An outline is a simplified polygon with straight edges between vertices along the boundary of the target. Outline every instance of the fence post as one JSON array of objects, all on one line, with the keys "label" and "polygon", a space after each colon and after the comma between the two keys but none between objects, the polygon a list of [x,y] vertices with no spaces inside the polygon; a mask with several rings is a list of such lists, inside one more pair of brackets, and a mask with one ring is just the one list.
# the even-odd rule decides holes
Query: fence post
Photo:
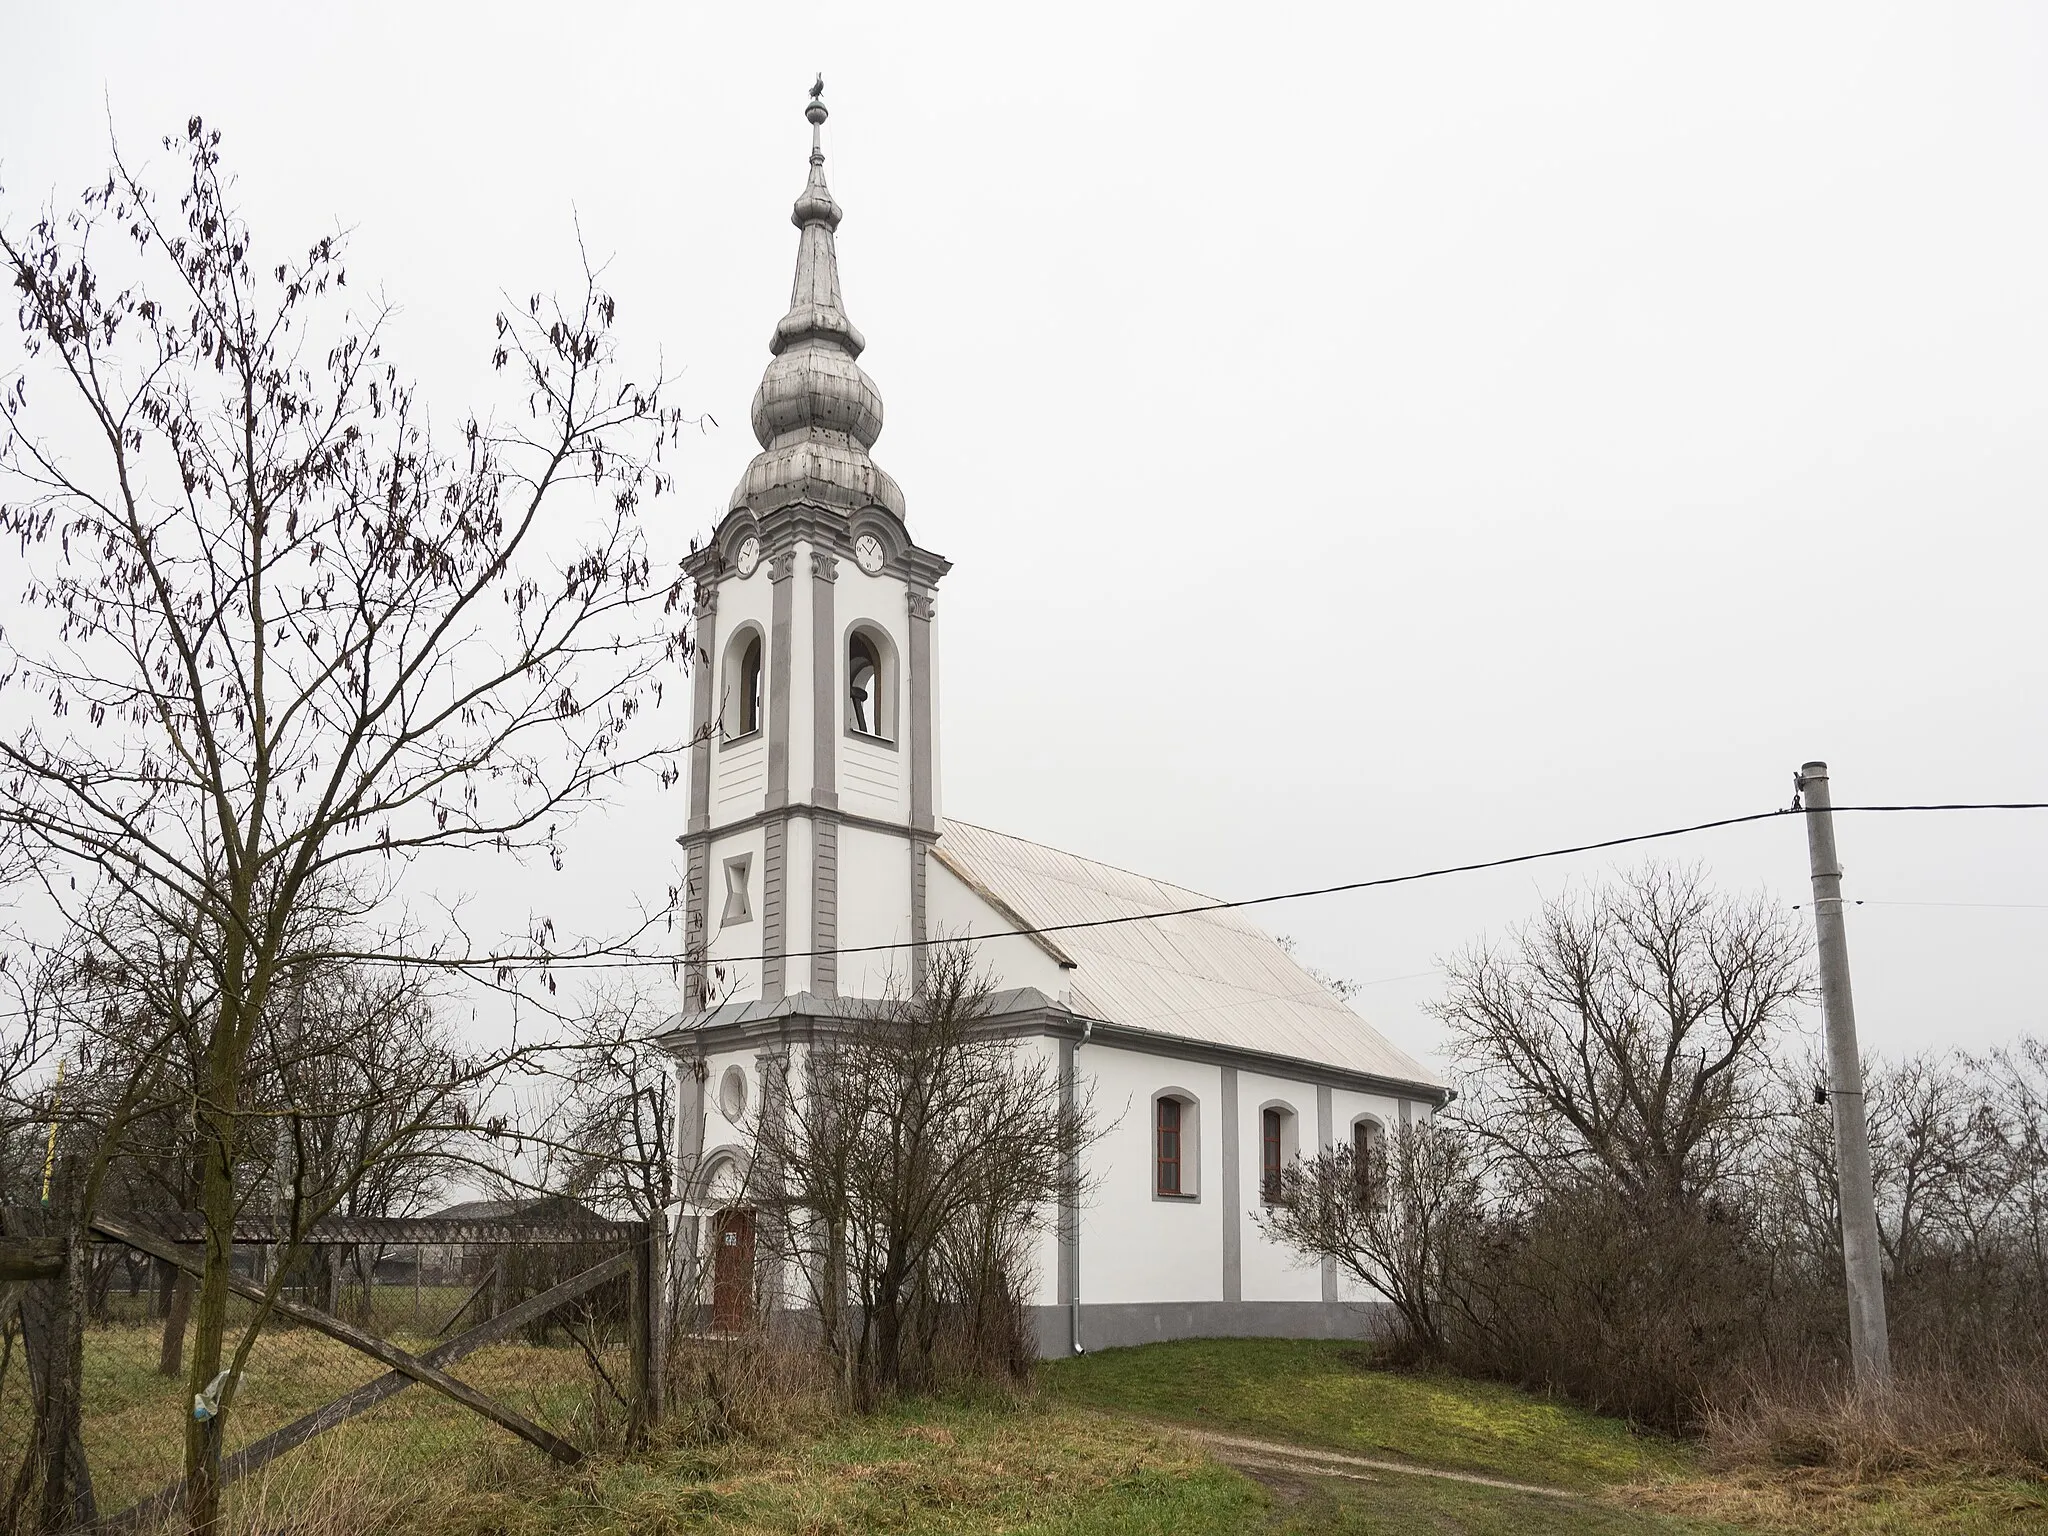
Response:
[{"label": "fence post", "polygon": [[652,1222],[645,1224],[632,1242],[632,1263],[629,1269],[629,1322],[630,1374],[629,1444],[635,1449],[644,1448],[658,1413],[653,1385],[654,1301],[655,1279],[652,1268]]},{"label": "fence post", "polygon": [[34,1445],[20,1471],[24,1479],[31,1475],[31,1465],[39,1462],[42,1478],[36,1529],[54,1532],[90,1527],[98,1517],[82,1439],[82,1360],[89,1247],[78,1205],[80,1192],[76,1159],[63,1159],[52,1205],[33,1219],[45,1235],[64,1239],[63,1269],[57,1277],[30,1284],[23,1299],[21,1322],[36,1418]]},{"label": "fence post", "polygon": [[647,1281],[647,1230],[644,1226],[633,1238],[633,1264],[627,1268],[627,1349],[631,1354],[627,1368],[631,1401],[627,1407],[627,1443],[634,1451],[646,1447],[649,1422],[649,1349],[649,1285]]},{"label": "fence post", "polygon": [[670,1309],[672,1302],[669,1268],[669,1231],[666,1211],[657,1208],[650,1218],[648,1253],[649,1332],[650,1424],[658,1423],[664,1412],[667,1377],[666,1360],[671,1330]]}]

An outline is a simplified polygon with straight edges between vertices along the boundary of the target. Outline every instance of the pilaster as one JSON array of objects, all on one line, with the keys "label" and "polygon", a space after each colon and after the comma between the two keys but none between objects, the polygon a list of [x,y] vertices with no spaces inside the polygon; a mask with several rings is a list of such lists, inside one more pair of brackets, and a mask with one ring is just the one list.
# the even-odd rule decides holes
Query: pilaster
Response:
[{"label": "pilaster", "polygon": [[[1319,1154],[1328,1154],[1333,1148],[1333,1091],[1328,1085],[1319,1085],[1316,1091],[1317,1119],[1317,1146]],[[1320,1265],[1321,1294],[1323,1302],[1332,1303],[1338,1301],[1339,1275],[1336,1261],[1327,1255],[1322,1258]]]},{"label": "pilaster", "polygon": [[709,936],[707,923],[709,866],[709,836],[692,835],[686,838],[684,940],[685,961],[684,1006],[686,1012],[695,1012],[707,1005],[708,975],[706,952]]},{"label": "pilaster", "polygon": [[838,575],[838,558],[814,549],[810,558],[812,575],[811,646],[813,753],[812,803],[824,807],[837,807],[836,767],[839,732],[839,689],[835,592]]},{"label": "pilaster", "polygon": [[[936,833],[934,781],[932,646],[931,630],[935,599],[929,586],[912,585],[907,595],[911,774],[911,823],[914,830]],[[916,924],[920,939],[924,933],[921,920]]]},{"label": "pilaster", "polygon": [[771,592],[767,765],[765,806],[772,810],[789,804],[790,765],[791,690],[793,678],[793,594],[791,582],[796,556],[794,549],[775,554],[767,563]]},{"label": "pilaster", "polygon": [[787,848],[788,818],[776,817],[763,826],[764,850],[760,897],[762,960],[761,996],[764,1001],[779,1001],[785,994],[787,936],[786,927]]},{"label": "pilaster", "polygon": [[1236,1067],[1224,1067],[1221,1071],[1220,1109],[1220,1201],[1222,1220],[1222,1294],[1225,1302],[1242,1301],[1242,1265],[1241,1148],[1239,1133],[1238,1076]]},{"label": "pilaster", "polygon": [[833,812],[821,810],[812,817],[814,857],[812,932],[811,990],[821,998],[836,998],[838,975],[838,875],[839,819]]},{"label": "pilaster", "polygon": [[716,667],[718,589],[715,579],[698,579],[694,589],[696,632],[694,639],[695,675],[693,679],[692,738],[690,753],[689,830],[695,832],[709,829],[711,747],[716,731]]}]

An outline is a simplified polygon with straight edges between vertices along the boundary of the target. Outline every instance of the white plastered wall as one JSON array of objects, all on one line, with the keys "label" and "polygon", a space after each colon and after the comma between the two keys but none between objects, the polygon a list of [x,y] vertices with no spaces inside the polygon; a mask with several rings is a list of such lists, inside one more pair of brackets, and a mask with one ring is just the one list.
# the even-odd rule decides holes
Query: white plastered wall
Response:
[{"label": "white plastered wall", "polygon": [[[742,1158],[750,1156],[755,1146],[762,1089],[760,1065],[756,1049],[716,1052],[706,1057],[704,1156],[708,1158],[721,1151],[738,1151]],[[745,1085],[745,1100],[742,1112],[737,1120],[728,1115],[722,1102],[722,1088],[727,1069],[738,1069]]]},{"label": "white plastered wall", "polygon": [[[883,820],[906,823],[910,814],[910,765],[914,731],[908,701],[909,624],[904,584],[893,576],[870,577],[849,560],[841,560],[835,600],[836,633],[832,642],[833,674],[827,685],[833,690],[838,790],[842,810]],[[883,686],[889,697],[887,714],[893,722],[893,742],[865,739],[847,730],[846,658],[849,635],[858,624],[876,630],[886,639],[889,654]]]},{"label": "white plastered wall", "polygon": [[[705,921],[711,936],[706,945],[708,967],[707,980],[712,1003],[757,1000],[761,994],[761,967],[757,958],[763,950],[762,893],[764,874],[765,836],[760,826],[712,838],[706,874]],[[739,856],[748,858],[748,918],[730,923],[722,923],[727,897],[726,861]]]},{"label": "white plastered wall", "polygon": [[756,814],[763,808],[766,783],[766,746],[767,678],[772,675],[771,592],[765,571],[758,569],[750,579],[727,578],[720,586],[716,628],[717,666],[713,690],[714,719],[725,721],[727,702],[738,694],[740,648],[732,643],[747,626],[757,628],[763,640],[763,728],[738,741],[724,741],[722,732],[714,736],[710,758],[710,813],[714,825]]},{"label": "white plastered wall", "polygon": [[838,944],[844,952],[839,957],[838,991],[842,997],[878,997],[886,994],[893,980],[900,983],[909,976],[910,953],[907,947],[858,952],[870,945],[905,945],[910,939],[910,847],[907,837],[844,823],[839,831],[838,897]]},{"label": "white plastered wall", "polygon": [[[1354,1125],[1363,1117],[1378,1120],[1391,1141],[1401,1129],[1400,1101],[1392,1096],[1362,1093],[1338,1088],[1332,1092],[1333,1138],[1337,1146],[1353,1145]],[[1377,1291],[1365,1286],[1340,1269],[1339,1278],[1339,1298],[1346,1301],[1384,1301]],[[1426,1120],[1430,1111],[1427,1102],[1409,1100],[1409,1113],[1415,1124]]]},{"label": "white plastered wall", "polygon": [[[1059,1214],[1056,1207],[1040,1212],[1040,1224],[1026,1251],[1029,1270],[1022,1280],[1024,1304],[1050,1306],[1058,1301],[1059,1267]],[[1015,1048],[1027,1060],[1020,1065],[1034,1065],[1056,1083],[1059,1070],[1059,1042],[1051,1036],[1036,1035],[1017,1039]]]},{"label": "white plastered wall", "polygon": [[[685,1201],[705,1217],[744,1198],[743,1180],[759,1143],[759,1117],[766,1087],[762,1048],[750,1047],[709,1053],[706,1057],[705,1114],[702,1154],[691,1190],[685,1191]],[[727,1112],[723,1092],[727,1071],[738,1071],[744,1086],[744,1103],[737,1118]],[[765,1271],[756,1275],[757,1283],[766,1294],[788,1294],[792,1276]],[[708,1251],[700,1252],[700,1304],[710,1303]],[[699,1249],[707,1250],[713,1236],[710,1222],[699,1222]],[[792,1058],[792,1079],[800,1081],[800,1071]],[[757,1249],[757,1263],[769,1262],[768,1255]]]},{"label": "white plastered wall", "polygon": [[936,858],[929,859],[927,874],[927,923],[930,936],[969,940],[976,963],[986,969],[996,988],[1034,987],[1054,1001],[1065,1002],[1070,973],[1038,944],[1025,936],[976,940],[976,934],[1013,930],[1018,923],[992,905]]},{"label": "white plastered wall", "polygon": [[[1214,1301],[1222,1299],[1222,1234],[1220,1116],[1221,1071],[1218,1067],[1090,1044],[1076,1050],[1077,1082],[1090,1094],[1099,1138],[1085,1164],[1094,1181],[1080,1212],[1080,1290],[1082,1303]],[[1198,1193],[1192,1198],[1161,1198],[1154,1195],[1153,1098],[1165,1088],[1178,1088],[1198,1103],[1199,1120],[1193,1157]]]},{"label": "white plastered wall", "polygon": [[1322,1297],[1320,1267],[1314,1263],[1305,1263],[1291,1250],[1270,1240],[1259,1226],[1263,1110],[1270,1105],[1281,1105],[1294,1113],[1295,1150],[1311,1157],[1318,1148],[1317,1089],[1311,1081],[1240,1072],[1237,1079],[1241,1222],[1241,1261],[1242,1295],[1245,1301],[1317,1301]]}]

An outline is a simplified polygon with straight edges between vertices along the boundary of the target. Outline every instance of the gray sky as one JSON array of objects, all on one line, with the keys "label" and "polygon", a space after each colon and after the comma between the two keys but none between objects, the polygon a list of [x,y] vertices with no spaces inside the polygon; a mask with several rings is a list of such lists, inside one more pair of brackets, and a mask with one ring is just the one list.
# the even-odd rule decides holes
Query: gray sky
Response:
[{"label": "gray sky", "polygon": [[[574,219],[609,269],[627,335],[679,373],[680,400],[722,424],[687,445],[680,492],[656,513],[669,554],[709,529],[754,447],[745,417],[790,280],[811,73],[824,71],[846,297],[889,414],[875,458],[905,486],[913,535],[957,563],[939,597],[948,813],[1230,897],[1398,872],[1784,805],[1797,762],[1828,757],[1839,802],[2048,798],[2042,515],[2048,483],[2048,13],[2036,6],[1013,6],[403,6],[39,5],[6,0],[0,167],[9,207],[75,193],[104,166],[108,117],[133,152],[200,112],[221,129],[258,237],[294,248],[338,222],[355,230],[353,273],[404,305],[400,348],[448,416],[483,398],[498,295],[574,284]],[[2044,1024],[2037,964],[2048,936],[2048,814],[1844,819],[1852,952],[1867,1043],[1987,1043]],[[1433,959],[1612,862],[1590,858],[1268,910],[1314,962],[1368,983],[1359,1008],[1411,1048],[1429,1049]],[[681,793],[625,803],[585,831],[568,874],[533,873],[531,905],[601,923],[621,891],[667,884]],[[1731,883],[1804,899],[1804,833],[1793,819],[1673,844]]]}]

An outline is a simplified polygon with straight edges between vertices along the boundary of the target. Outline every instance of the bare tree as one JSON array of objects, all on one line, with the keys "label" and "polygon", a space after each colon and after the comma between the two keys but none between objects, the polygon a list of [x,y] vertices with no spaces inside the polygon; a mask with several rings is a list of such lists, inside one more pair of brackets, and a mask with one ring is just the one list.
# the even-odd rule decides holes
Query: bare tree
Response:
[{"label": "bare tree", "polygon": [[[934,944],[914,985],[897,986],[844,1031],[809,1046],[787,1088],[763,1096],[755,1185],[802,1265],[828,1334],[862,1405],[929,1380],[939,1330],[950,1316],[985,1343],[998,1316],[1013,1334],[1022,1324],[1016,1262],[1024,1239],[1049,1223],[1073,1184],[1081,1150],[1092,1136],[1088,1107],[1064,1095],[1056,1071],[1042,1055],[991,1028],[989,983],[963,944]],[[1005,1348],[1000,1363],[1009,1367],[1016,1350]]]},{"label": "bare tree", "polygon": [[[313,1210],[357,1218],[418,1215],[466,1160],[476,1110],[499,1063],[491,1054],[467,1052],[441,1023],[427,976],[415,969],[343,963],[307,967],[280,992],[257,1045],[251,1087],[258,1119],[248,1140],[258,1166],[253,1182],[270,1186],[274,1213],[289,1236],[303,1232]],[[346,1251],[365,1316],[379,1249],[355,1246]],[[331,1310],[340,1297],[342,1249],[324,1245],[319,1252]]]},{"label": "bare tree", "polygon": [[1584,897],[1555,899],[1503,946],[1482,943],[1447,961],[1448,994],[1434,1011],[1448,1027],[1481,1106],[1473,1117],[1495,1152],[1540,1186],[1595,1172],[1634,1201],[1690,1203],[1704,1195],[1735,1160],[1758,1121],[1769,1042],[1811,992],[1807,942],[1789,914],[1763,899],[1739,900],[1715,894],[1700,870],[1650,867]]},{"label": "bare tree", "polygon": [[654,994],[629,982],[593,993],[553,1060],[554,1091],[534,1133],[522,1139],[541,1153],[540,1186],[565,1192],[597,1208],[655,1222],[675,1199],[676,1089],[674,1058],[652,1042],[668,1011]]},{"label": "bare tree", "polygon": [[48,1123],[51,1105],[45,1074],[59,1047],[60,1027],[44,948],[20,933],[0,934],[0,1206],[31,1203],[39,1191],[41,1156],[37,1128]]},{"label": "bare tree", "polygon": [[[384,891],[350,879],[334,888],[367,904],[323,927],[302,920],[323,875],[348,870],[389,874],[430,849],[540,850],[559,864],[561,825],[623,770],[643,766],[672,781],[680,742],[639,747],[636,729],[685,655],[679,586],[655,581],[640,526],[643,500],[667,485],[654,454],[680,425],[657,391],[618,377],[610,337],[616,309],[593,275],[567,306],[536,298],[499,315],[492,362],[516,380],[524,411],[509,424],[473,415],[444,443],[414,389],[385,356],[386,306],[352,304],[339,236],[317,238],[299,255],[260,257],[219,164],[219,136],[195,120],[165,146],[185,159],[185,187],[167,204],[121,158],[72,212],[0,234],[32,369],[6,386],[0,526],[22,549],[24,611],[0,644],[0,679],[41,707],[0,745],[0,822],[41,851],[46,900],[69,912],[74,870],[162,915],[198,914],[219,992],[198,1034],[199,1200],[208,1235],[189,1372],[195,1393],[220,1369],[247,1067],[274,994],[319,928],[326,958],[385,959],[401,941],[375,938],[364,922]],[[233,1379],[218,1418],[187,1423],[188,1514],[198,1529],[218,1520],[217,1456]],[[557,946],[544,920],[514,958]]]},{"label": "bare tree", "polygon": [[1358,1147],[1341,1145],[1295,1161],[1282,1171],[1276,1200],[1262,1208],[1256,1219],[1268,1236],[1307,1257],[1331,1259],[1392,1306],[1408,1338],[1435,1359],[1447,1358],[1451,1350],[1450,1309],[1459,1286],[1460,1245],[1478,1240],[1483,1213],[1481,1185],[1469,1150],[1470,1132],[1454,1121],[1429,1120]]},{"label": "bare tree", "polygon": [[2048,1039],[2031,1035],[1974,1060],[1986,1085],[1986,1096],[2002,1128],[2000,1156],[2005,1169],[2006,1209],[2001,1226],[2022,1286],[2036,1298],[2048,1293]]}]

